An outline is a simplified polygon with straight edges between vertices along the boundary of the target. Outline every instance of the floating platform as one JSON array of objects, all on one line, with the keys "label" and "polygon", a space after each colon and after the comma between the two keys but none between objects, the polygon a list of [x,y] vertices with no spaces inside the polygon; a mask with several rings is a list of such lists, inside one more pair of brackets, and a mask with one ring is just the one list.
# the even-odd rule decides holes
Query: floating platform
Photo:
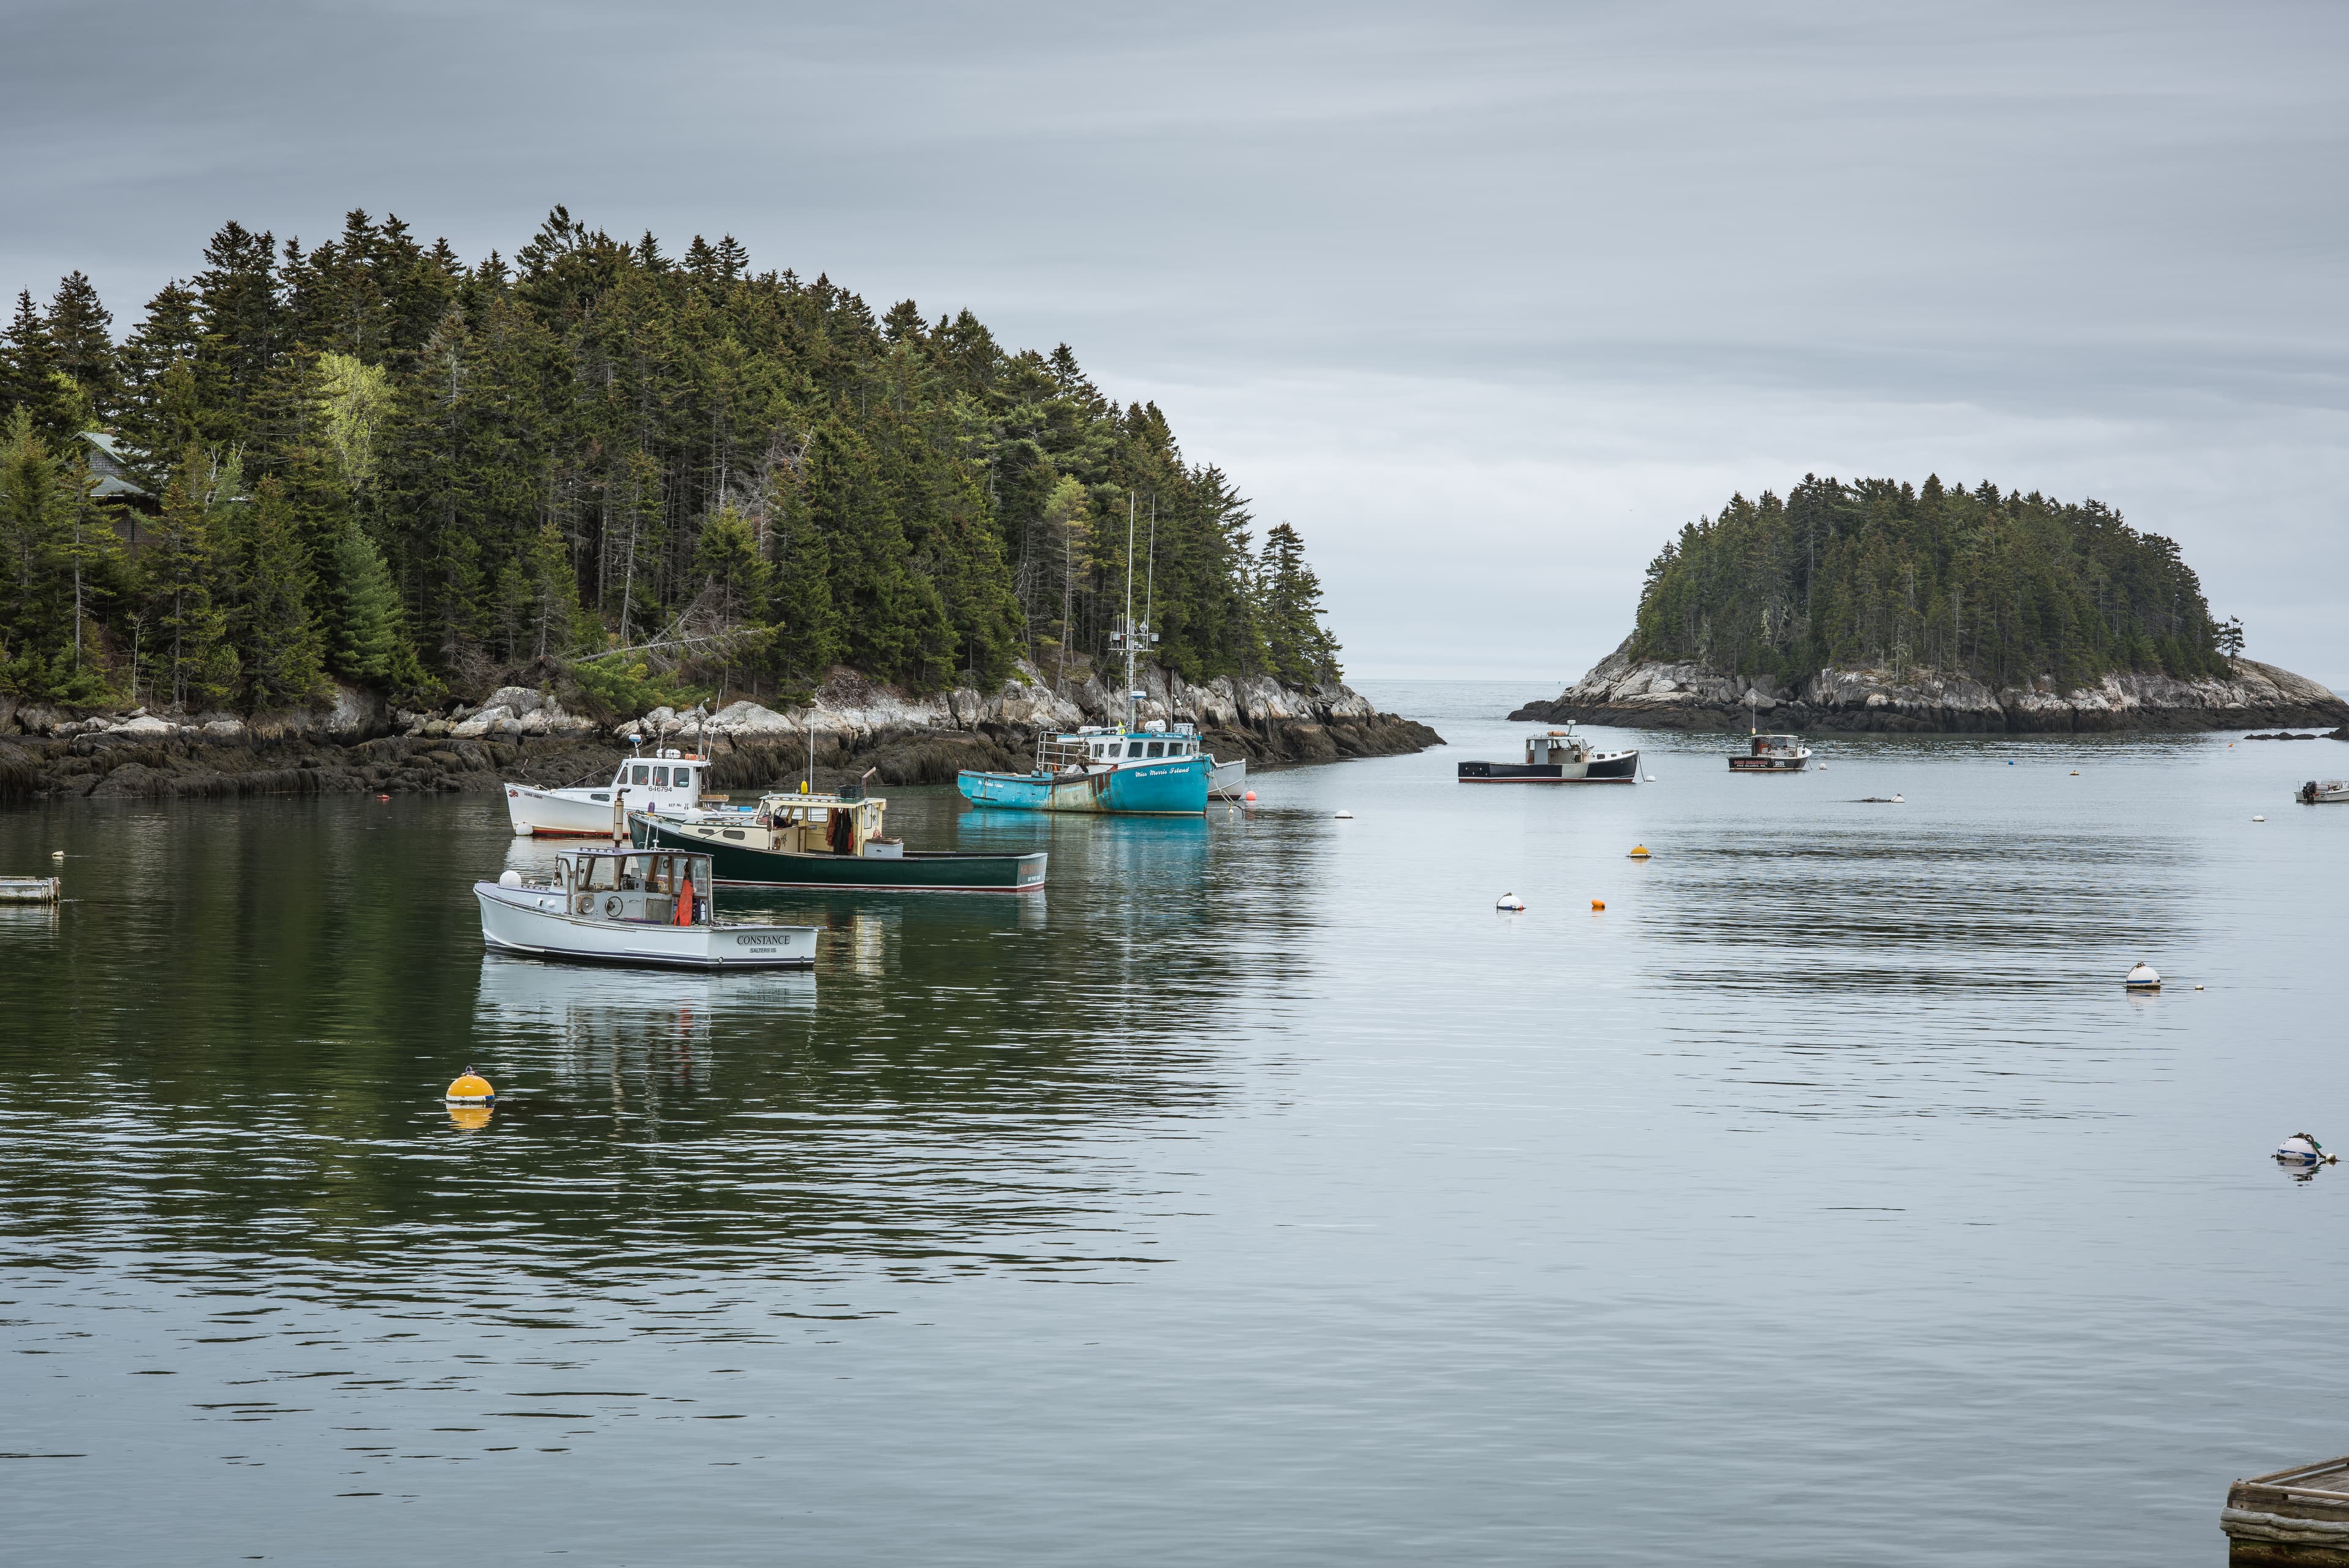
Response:
[{"label": "floating platform", "polygon": [[2233,1482],[2220,1521],[2228,1540],[2230,1564],[2294,1565],[2298,1568],[2349,1568],[2349,1455]]},{"label": "floating platform", "polygon": [[58,902],[61,898],[61,879],[54,877],[41,877],[13,876],[0,876],[0,903],[22,903],[47,904]]}]

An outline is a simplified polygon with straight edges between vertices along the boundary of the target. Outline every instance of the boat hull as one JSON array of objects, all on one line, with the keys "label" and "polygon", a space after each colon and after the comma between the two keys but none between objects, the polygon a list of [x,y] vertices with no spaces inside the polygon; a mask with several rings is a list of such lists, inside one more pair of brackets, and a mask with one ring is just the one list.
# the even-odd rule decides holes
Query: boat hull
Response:
[{"label": "boat hull", "polygon": [[493,950],[568,961],[698,970],[807,968],[814,963],[816,928],[737,924],[667,925],[579,918],[567,912],[562,891],[502,888],[493,882],[475,884],[485,944]]},{"label": "boat hull", "polygon": [[1744,773],[1799,773],[1806,770],[1809,758],[1784,758],[1735,755],[1727,759],[1730,771]]},{"label": "boat hull", "polygon": [[1639,752],[1635,751],[1594,756],[1585,763],[1527,763],[1464,762],[1458,764],[1457,779],[1459,783],[1555,784],[1637,784]]},{"label": "boat hull", "polygon": [[907,851],[901,857],[879,857],[773,850],[728,841],[728,828],[719,824],[682,825],[632,813],[629,822],[631,840],[640,848],[686,849],[709,856],[719,886],[878,891],[1032,892],[1045,887],[1048,856],[1044,852],[1001,855]]},{"label": "boat hull", "polygon": [[1247,762],[1244,757],[1226,761],[1218,761],[1212,763],[1209,779],[1210,794],[1230,799],[1241,798],[1246,787]]},{"label": "boat hull", "polygon": [[1025,810],[1140,815],[1200,815],[1206,812],[1211,763],[1204,754],[1079,774],[1016,775],[965,770],[957,779],[960,792],[973,805]]}]

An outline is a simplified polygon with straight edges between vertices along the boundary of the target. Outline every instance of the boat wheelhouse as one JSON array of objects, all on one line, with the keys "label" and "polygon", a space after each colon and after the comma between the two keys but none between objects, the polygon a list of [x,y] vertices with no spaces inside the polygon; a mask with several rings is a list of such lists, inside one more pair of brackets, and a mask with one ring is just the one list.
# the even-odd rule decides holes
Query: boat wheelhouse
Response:
[{"label": "boat wheelhouse", "polygon": [[1553,730],[1527,737],[1523,763],[1464,762],[1458,764],[1457,780],[1463,783],[1553,784],[1636,784],[1639,776],[1639,750],[1599,751],[1570,724],[1564,730]]},{"label": "boat wheelhouse", "polygon": [[834,794],[770,793],[749,809],[675,813],[630,813],[629,837],[638,847],[690,849],[709,856],[720,886],[901,891],[1037,891],[1044,886],[1048,857],[1041,851],[999,854],[912,850],[883,834],[886,800],[852,790]]},{"label": "boat wheelhouse", "polygon": [[511,869],[497,881],[475,883],[485,943],[492,949],[545,958],[641,966],[704,969],[810,967],[815,955],[816,928],[720,920],[713,915],[711,896],[718,883],[709,856],[690,851],[583,848],[560,851],[552,877],[530,879]]},{"label": "boat wheelhouse", "polygon": [[709,760],[674,749],[660,749],[649,755],[639,753],[619,763],[609,784],[598,786],[584,782],[554,789],[541,789],[508,781],[503,786],[513,832],[518,836],[623,837],[626,811],[691,811],[704,802]]}]

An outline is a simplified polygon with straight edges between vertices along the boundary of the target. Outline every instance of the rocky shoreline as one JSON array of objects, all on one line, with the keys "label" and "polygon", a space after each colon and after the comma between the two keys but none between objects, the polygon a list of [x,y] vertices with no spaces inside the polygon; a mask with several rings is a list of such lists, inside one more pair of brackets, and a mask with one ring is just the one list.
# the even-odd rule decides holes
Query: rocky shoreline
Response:
[{"label": "rocky shoreline", "polygon": [[[261,716],[67,713],[0,700],[0,801],[233,796],[299,794],[492,793],[509,778],[546,787],[607,776],[634,733],[708,751],[719,787],[747,791],[803,775],[813,730],[817,787],[829,788],[874,769],[879,784],[949,784],[961,768],[1025,771],[1038,729],[1107,721],[1113,696],[1093,679],[1063,698],[1025,664],[992,695],[966,689],[917,699],[838,670],[808,704],[774,710],[742,701],[706,717],[658,711],[615,724],[567,711],[547,692],[512,686],[443,715],[392,710],[370,693],[345,688],[331,711]],[[1220,680],[1197,687],[1157,670],[1144,679],[1141,717],[1197,723],[1215,754],[1271,767],[1411,753],[1443,742],[1428,726],[1384,713],[1341,684],[1301,691],[1260,679]]]},{"label": "rocky shoreline", "polygon": [[1636,660],[1627,640],[1555,701],[1533,701],[1508,715],[1514,722],[1578,722],[1636,728],[1724,732],[1746,729],[1751,711],[1765,728],[1796,732],[2053,732],[2232,730],[2266,725],[2339,725],[2349,735],[2349,703],[2313,680],[2249,659],[2234,659],[2230,678],[2185,680],[2160,674],[2109,674],[2095,684],[2060,690],[2049,680],[1994,690],[1971,679],[1910,678],[1880,670],[1825,670],[1793,690],[1781,690],[1768,676],[1746,680],[1691,663]]}]

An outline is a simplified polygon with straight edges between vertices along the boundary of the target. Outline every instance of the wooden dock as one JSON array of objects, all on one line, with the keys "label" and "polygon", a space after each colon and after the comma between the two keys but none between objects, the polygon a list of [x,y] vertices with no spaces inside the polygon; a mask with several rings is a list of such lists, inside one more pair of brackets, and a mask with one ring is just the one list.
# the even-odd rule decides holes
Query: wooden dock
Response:
[{"label": "wooden dock", "polygon": [[36,903],[46,904],[58,902],[61,897],[61,879],[54,877],[43,877],[11,876],[0,876],[0,903]]},{"label": "wooden dock", "polygon": [[2349,1455],[2233,1482],[2221,1518],[2221,1527],[2230,1541],[2230,1564],[2288,1564],[2302,1568],[2349,1568]]}]

